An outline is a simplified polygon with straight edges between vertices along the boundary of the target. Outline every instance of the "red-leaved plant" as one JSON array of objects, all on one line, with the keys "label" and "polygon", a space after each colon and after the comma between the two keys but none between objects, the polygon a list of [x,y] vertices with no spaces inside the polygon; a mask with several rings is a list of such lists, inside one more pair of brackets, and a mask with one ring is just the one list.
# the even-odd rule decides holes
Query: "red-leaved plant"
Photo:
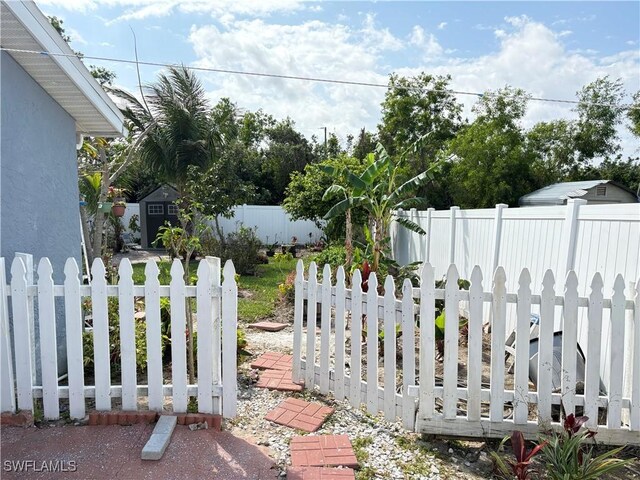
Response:
[{"label": "red-leaved plant", "polygon": [[[506,460],[495,452],[491,452],[496,470],[501,474],[509,478],[513,476],[519,480],[526,480],[530,478],[531,470],[530,472],[532,458],[541,451],[547,443],[546,441],[536,445],[527,453],[526,442],[521,431],[513,431],[510,439],[515,461],[511,460]],[[509,437],[505,437],[500,444],[500,448],[505,444]]]}]

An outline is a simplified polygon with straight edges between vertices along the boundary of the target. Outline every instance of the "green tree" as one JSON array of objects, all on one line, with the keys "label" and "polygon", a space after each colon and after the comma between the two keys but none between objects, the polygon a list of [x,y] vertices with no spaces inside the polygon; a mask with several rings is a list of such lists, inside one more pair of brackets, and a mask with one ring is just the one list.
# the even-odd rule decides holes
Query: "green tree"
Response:
[{"label": "green tree", "polygon": [[607,76],[597,79],[582,88],[578,93],[579,104],[576,109],[578,116],[576,127],[575,144],[581,161],[588,161],[598,157],[610,157],[616,154],[620,149],[617,127],[622,121],[623,108],[621,104],[624,97],[623,85],[621,79],[612,80]]},{"label": "green tree", "polygon": [[[461,112],[463,108],[449,88],[451,76],[436,76],[422,73],[414,77],[402,77],[396,74],[390,76],[388,87],[382,106],[382,122],[378,127],[378,135],[381,143],[388,146],[389,154],[394,155],[410,151],[409,163],[410,171],[414,175],[427,169],[448,140],[453,139],[462,124]],[[418,140],[429,133],[429,142],[418,143],[418,148],[414,148]]]},{"label": "green tree", "polygon": [[376,135],[370,132],[367,132],[364,126],[360,131],[356,140],[353,146],[352,152],[352,156],[358,159],[363,160],[367,157],[368,153],[374,151],[377,143]]},{"label": "green tree", "polygon": [[630,122],[630,126],[629,127],[631,131],[636,137],[640,137],[640,91],[637,91],[633,96],[633,102],[631,106],[627,112],[627,116]]},{"label": "green tree", "polygon": [[575,143],[576,127],[574,122],[562,119],[548,122],[540,122],[533,126],[526,134],[527,148],[536,159],[533,167],[537,181],[541,186],[563,181],[570,172],[575,169],[579,161]]},{"label": "green tree", "polygon": [[529,192],[534,184],[531,166],[532,155],[527,150],[520,121],[526,112],[527,95],[521,90],[508,87],[496,92],[486,92],[474,107],[477,117],[473,123],[461,131],[449,144],[448,154],[454,159],[451,170],[453,202],[463,208],[487,208],[499,203],[506,203],[512,206],[517,206],[519,197]]},{"label": "green tree", "polygon": [[405,218],[396,217],[394,212],[401,208],[409,208],[421,204],[421,199],[413,196],[418,189],[428,183],[433,177],[428,170],[400,184],[400,173],[406,160],[406,152],[394,158],[390,156],[382,145],[378,144],[375,152],[368,155],[366,161],[366,168],[362,174],[357,175],[345,168],[335,173],[348,184],[346,188],[337,183],[327,189],[327,195],[342,194],[342,198],[324,215],[326,220],[345,214],[348,210],[360,207],[369,214],[370,224],[368,230],[371,242],[373,260],[371,268],[375,273],[379,269],[381,257],[390,254],[390,243],[389,228],[394,219],[401,225],[413,231],[421,234],[425,233],[419,225]]}]

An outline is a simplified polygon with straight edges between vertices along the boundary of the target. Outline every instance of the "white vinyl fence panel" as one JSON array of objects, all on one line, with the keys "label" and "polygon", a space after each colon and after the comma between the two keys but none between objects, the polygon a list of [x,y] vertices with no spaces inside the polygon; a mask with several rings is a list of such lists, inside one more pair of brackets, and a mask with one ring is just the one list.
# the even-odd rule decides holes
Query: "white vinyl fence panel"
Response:
[{"label": "white vinyl fence panel", "polygon": [[[295,282],[296,294],[294,324],[293,381],[305,382],[305,388],[335,392],[337,397],[347,396],[351,404],[359,408],[363,403],[372,415],[382,411],[388,420],[401,418],[405,428],[431,434],[500,438],[518,429],[530,439],[549,428],[562,429],[561,406],[566,414],[584,412],[601,443],[640,444],[640,279],[635,280],[633,289],[626,291],[623,276],[617,275],[612,293],[604,293],[602,277],[598,272],[590,279],[587,296],[580,295],[576,272],[557,278],[550,269],[544,272],[542,286],[535,283],[528,268],[519,272],[512,290],[504,268],[498,267],[493,275],[483,275],[480,266],[472,269],[470,290],[459,290],[457,266],[448,266],[445,289],[435,289],[434,267],[426,262],[420,272],[420,288],[413,288],[408,280],[397,294],[392,276],[384,279],[384,291],[378,291],[378,280],[373,272],[364,288],[360,271],[353,274],[352,288],[345,288],[343,268],[338,268],[335,287],[331,282],[331,272],[324,268],[322,282],[318,282],[316,265],[311,263],[307,280],[300,261]],[[600,355],[582,356],[576,343],[578,329],[584,328],[589,350],[599,350],[604,325],[608,325],[616,350],[606,353],[613,372],[603,390],[599,373]],[[434,334],[435,301],[444,301],[445,330],[441,348]],[[515,341],[506,341],[508,306],[514,306],[517,314]],[[633,365],[628,393],[623,390],[622,363]],[[483,331],[482,313],[486,305],[492,311],[490,334]],[[461,311],[469,312],[468,322],[464,330],[456,319]],[[632,322],[631,336],[622,328],[628,315]],[[530,320],[533,310],[540,311],[539,326]],[[321,312],[321,335],[316,335],[317,311]],[[563,325],[561,336],[553,330],[555,323]],[[443,357],[436,359],[436,351],[442,348]]]},{"label": "white vinyl fence panel", "polygon": [[[399,211],[399,215],[416,221],[428,234],[423,236],[410,232],[396,224],[392,231],[394,256],[400,263],[429,262],[433,265],[436,279],[443,278],[450,263],[455,263],[462,278],[469,279],[474,266],[479,266],[483,272],[494,272],[498,266],[504,267],[508,291],[517,290],[517,279],[522,269],[527,268],[531,276],[532,294],[540,294],[544,274],[549,268],[556,273],[556,284],[563,284],[568,271],[575,270],[579,283],[579,295],[587,297],[591,280],[598,271],[602,277],[605,295],[611,295],[617,274],[629,279],[637,279],[640,275],[640,204],[587,205],[584,200],[572,200],[565,206],[509,208],[505,205],[497,205],[495,209],[460,210],[456,207],[446,211]],[[609,381],[609,347],[611,340],[608,322],[604,322],[602,334],[600,373],[605,383]],[[506,336],[515,329],[516,315],[515,305],[507,305]],[[586,328],[582,325],[578,330],[578,340],[583,350],[588,351]],[[485,304],[483,308],[485,323],[489,321],[491,313]],[[561,328],[557,314],[554,330]],[[625,379],[631,367],[625,363]],[[581,320],[586,313],[582,308],[579,312]],[[534,313],[540,314],[539,306],[534,306]]]},{"label": "white vinyl fence panel", "polygon": [[[199,262],[197,286],[185,286],[182,267],[177,259],[172,264],[170,285],[161,285],[158,278],[159,270],[155,261],[148,261],[145,270],[146,281],[144,285],[133,285],[133,268],[127,258],[119,265],[119,284],[107,285],[103,261],[97,258],[92,266],[93,281],[91,285],[81,285],[78,266],[74,258],[66,260],[64,285],[53,285],[51,264],[47,258],[40,259],[37,283],[27,281],[27,269],[23,258],[17,256],[12,263],[10,284],[0,277],[0,305],[2,336],[0,355],[2,362],[2,411],[34,410],[33,398],[42,398],[45,419],[60,418],[60,400],[68,399],[71,418],[84,418],[86,413],[86,398],[94,398],[97,411],[110,411],[114,406],[113,399],[121,398],[123,410],[139,410],[141,399],[146,398],[150,410],[162,411],[171,398],[173,412],[187,412],[188,398],[197,396],[199,412],[220,414],[228,418],[235,416],[237,392],[236,332],[237,326],[237,289],[233,264],[228,260],[224,268],[224,282],[220,284],[221,272],[219,259],[209,257]],[[186,363],[185,306],[187,299],[196,297],[197,303],[197,384],[188,384]],[[171,315],[170,326],[172,362],[170,382],[165,384],[166,369],[161,348],[161,317],[160,306],[162,297],[170,300]],[[32,299],[37,305],[40,338],[42,383],[38,385],[33,377],[32,353],[35,347],[30,331],[33,319],[28,306]],[[137,322],[145,322],[144,331],[147,359],[146,384],[137,384],[136,354],[141,352],[136,337]],[[61,384],[57,362],[56,329],[65,324],[67,363],[67,385]],[[94,372],[92,385],[84,370],[83,332],[92,331]],[[82,302],[91,299],[92,329],[85,331]],[[111,349],[109,331],[117,327],[121,349],[118,353]],[[64,301],[65,322],[56,322],[55,299]],[[134,303],[143,299],[145,306],[145,320],[135,318]],[[118,298],[117,312],[110,311],[109,298]],[[13,325],[13,346],[7,333],[9,318]],[[121,374],[113,376],[112,363],[120,363]],[[0,261],[0,270],[4,276],[4,257]],[[117,314],[116,326],[108,320]]]}]

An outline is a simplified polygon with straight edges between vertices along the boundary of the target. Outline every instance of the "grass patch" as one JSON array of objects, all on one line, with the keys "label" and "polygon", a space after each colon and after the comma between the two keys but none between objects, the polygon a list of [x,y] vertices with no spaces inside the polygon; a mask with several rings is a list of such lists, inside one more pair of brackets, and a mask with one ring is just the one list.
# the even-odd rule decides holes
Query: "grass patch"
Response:
[{"label": "grass patch", "polygon": [[415,453],[412,462],[404,462],[399,465],[405,477],[412,478],[420,476],[428,476],[432,474],[431,469],[431,462],[433,458],[433,454],[423,442],[417,441],[412,435],[399,435],[395,440],[397,445],[405,451],[409,451]]},{"label": "grass patch", "polygon": [[[171,280],[170,270],[172,263],[169,261],[162,261],[157,263],[160,272],[159,275],[159,280],[161,285],[169,285]],[[146,278],[145,274],[146,262],[144,263],[136,263],[132,264],[133,272],[133,280],[135,285],[144,285]],[[193,260],[190,263],[190,274],[192,281],[193,286],[197,280],[197,272],[199,261]]]},{"label": "grass patch", "polygon": [[284,282],[288,274],[293,270],[295,270],[298,259],[283,259],[277,262],[270,258],[269,263],[256,266],[256,276],[241,276],[237,286],[241,289],[248,290],[250,295],[246,298],[239,298],[238,305],[238,316],[241,321],[252,323],[265,318],[272,317],[275,313],[276,302],[279,297],[278,285]]}]

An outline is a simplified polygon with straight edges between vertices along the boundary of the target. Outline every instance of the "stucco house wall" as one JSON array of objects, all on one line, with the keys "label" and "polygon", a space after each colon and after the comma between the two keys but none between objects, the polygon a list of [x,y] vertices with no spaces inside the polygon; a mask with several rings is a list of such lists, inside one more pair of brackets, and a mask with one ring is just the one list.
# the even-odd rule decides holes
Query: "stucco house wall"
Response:
[{"label": "stucco house wall", "polygon": [[32,79],[12,57],[5,52],[1,52],[1,115],[2,127],[1,132],[0,253],[10,262],[16,252],[33,253],[36,264],[42,256],[50,257],[54,270],[54,280],[58,284],[64,281],[63,268],[67,257],[74,257],[81,265],[79,210],[70,206],[77,206],[79,199],[75,142],[76,130],[74,119]]},{"label": "stucco house wall", "polygon": [[[49,257],[53,267],[55,284],[61,284],[64,280],[64,263],[68,257],[74,257],[81,266],[79,211],[77,207],[79,198],[75,141],[76,135],[75,121],[7,52],[0,52],[1,109],[0,164],[0,255],[6,258],[6,267],[8,271],[16,252],[32,253],[35,269],[41,257]],[[57,330],[58,360],[60,371],[66,371],[64,312],[63,304],[56,305],[57,321],[60,326]],[[39,348],[38,336],[34,334],[37,353]],[[11,276],[7,270],[7,280]]]}]

